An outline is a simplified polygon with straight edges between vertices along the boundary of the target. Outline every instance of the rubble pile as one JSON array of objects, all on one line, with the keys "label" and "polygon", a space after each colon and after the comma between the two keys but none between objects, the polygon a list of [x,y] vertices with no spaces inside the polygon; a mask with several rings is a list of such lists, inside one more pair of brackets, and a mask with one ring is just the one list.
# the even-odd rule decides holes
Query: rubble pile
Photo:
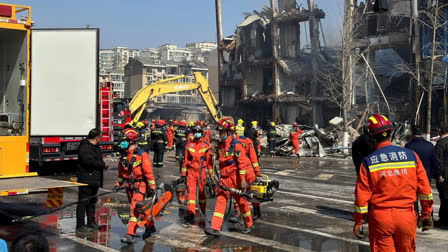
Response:
[{"label": "rubble pile", "polygon": [[[315,129],[309,126],[303,125],[299,125],[299,127],[303,132],[300,137],[299,142],[300,146],[299,153],[300,156],[317,157],[324,157],[325,155],[330,153],[341,152],[343,144],[342,142],[343,138],[343,119],[339,117],[336,117],[329,121],[329,125],[326,129],[320,128]],[[292,148],[289,138],[289,134],[292,129],[292,125],[279,124],[281,125],[276,125],[277,134],[279,136],[277,140],[276,151],[278,155],[290,155]],[[348,139],[349,146],[360,135],[353,127],[347,127],[349,135],[349,141]],[[267,149],[267,139],[264,133],[261,139],[261,144],[263,148]]]}]

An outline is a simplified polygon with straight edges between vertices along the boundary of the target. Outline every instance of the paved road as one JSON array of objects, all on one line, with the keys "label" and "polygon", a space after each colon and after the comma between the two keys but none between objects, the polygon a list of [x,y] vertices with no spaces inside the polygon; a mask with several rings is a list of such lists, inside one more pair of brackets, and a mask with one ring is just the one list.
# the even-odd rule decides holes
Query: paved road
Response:
[{"label": "paved road", "polygon": [[[98,206],[98,211],[105,223],[101,231],[84,237],[76,236],[74,230],[75,223],[74,216],[75,207],[70,207],[54,214],[40,218],[39,222],[46,223],[54,233],[51,237],[51,246],[57,251],[171,251],[195,251],[199,250],[210,251],[341,251],[354,252],[369,251],[367,239],[357,240],[351,233],[353,223],[351,218],[355,177],[351,160],[332,158],[309,158],[293,159],[282,157],[272,158],[262,157],[261,162],[262,172],[272,178],[280,181],[280,190],[275,196],[274,202],[262,203],[263,218],[256,221],[253,233],[247,235],[240,233],[241,225],[224,223],[221,238],[209,238],[201,231],[209,223],[196,216],[195,224],[185,224],[182,218],[185,208],[174,202],[168,209],[162,220],[156,222],[157,233],[145,241],[137,237],[137,243],[131,247],[123,246],[118,239],[125,233],[125,219],[119,217],[127,212],[126,196],[122,193],[102,197]],[[446,251],[448,230],[436,229],[429,232],[417,232],[417,251]],[[178,169],[174,162],[173,152],[168,155],[165,169],[154,169],[164,183],[170,183],[178,178]],[[5,199],[10,203],[25,202],[25,206],[34,206],[44,203],[46,194],[33,194]],[[116,174],[116,164],[111,164],[110,169],[106,171],[104,192],[113,187]],[[65,191],[64,199],[66,203],[76,201],[76,188]],[[210,220],[212,214],[214,201],[209,200],[206,214]],[[437,198],[434,212],[438,212],[439,204]],[[439,195],[434,188],[435,198]],[[68,176],[58,176],[63,179]],[[144,231],[139,230],[138,235]]]}]

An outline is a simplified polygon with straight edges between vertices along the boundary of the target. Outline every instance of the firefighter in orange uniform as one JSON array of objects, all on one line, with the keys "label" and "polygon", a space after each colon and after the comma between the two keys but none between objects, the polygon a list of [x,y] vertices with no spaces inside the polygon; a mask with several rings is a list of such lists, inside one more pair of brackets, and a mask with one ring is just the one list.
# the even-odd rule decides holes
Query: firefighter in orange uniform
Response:
[{"label": "firefighter in orange uniform", "polygon": [[254,227],[249,205],[246,199],[239,195],[235,194],[223,189],[225,187],[232,189],[243,189],[247,187],[246,178],[246,171],[251,168],[251,162],[247,156],[244,148],[241,143],[232,136],[234,129],[233,123],[229,119],[225,118],[219,121],[218,124],[219,135],[221,140],[217,147],[217,159],[219,162],[219,168],[221,176],[217,183],[215,208],[210,228],[205,228],[204,231],[207,235],[219,236],[225,210],[226,203],[230,196],[234,198],[239,203],[239,207],[244,220],[245,228],[241,231],[244,233],[250,233]]},{"label": "firefighter in orange uniform", "polygon": [[417,191],[422,210],[418,223],[418,228],[422,227],[423,231],[432,229],[433,225],[431,215],[433,200],[431,189],[423,166],[418,156],[411,150],[394,146],[389,142],[393,128],[389,120],[383,115],[375,114],[368,119],[368,131],[369,137],[376,150],[364,159],[356,183],[354,209],[353,217],[355,222],[353,229],[354,234],[359,238],[363,237],[362,228],[364,217],[368,213],[369,238],[371,251],[415,251],[415,244],[417,215],[414,209],[414,203]]},{"label": "firefighter in orange uniform", "polygon": [[[126,235],[122,237],[121,242],[130,244],[135,242],[134,238],[137,228],[137,223],[139,215],[135,208],[136,203],[140,202],[147,196],[151,197],[155,193],[156,187],[150,160],[147,153],[137,147],[136,143],[139,137],[138,133],[133,129],[127,129],[122,131],[126,137],[126,140],[120,143],[120,148],[125,150],[125,154],[121,156],[118,165],[118,175],[113,192],[117,192],[117,190],[124,182],[126,188],[127,196],[130,203],[130,215]],[[157,230],[155,229],[153,220],[149,220],[145,226],[145,232],[142,237],[144,240]]]},{"label": "firefighter in orange uniform", "polygon": [[173,120],[169,120],[169,124],[166,128],[167,144],[167,149],[172,150],[173,148],[173,137],[175,129],[174,128],[173,124]]},{"label": "firefighter in orange uniform", "polygon": [[[251,161],[252,167],[247,169],[246,179],[246,183],[249,185],[253,182],[255,181],[256,177],[261,177],[261,176],[257,155],[257,153],[254,148],[252,140],[244,136],[236,135],[235,136],[236,139],[241,142],[246,151],[246,155],[249,159]],[[253,220],[259,219],[261,217],[260,204],[261,203],[256,203],[252,202],[252,204],[254,212]],[[235,212],[236,212],[236,216],[230,218],[232,222],[238,222],[240,221],[234,218],[238,216],[237,204],[238,203],[234,202]]]},{"label": "firefighter in orange uniform", "polygon": [[298,126],[296,122],[295,121],[292,125],[293,127],[291,131],[290,130],[289,138],[293,146],[293,149],[291,153],[292,154],[298,155],[299,145],[299,138],[302,131]]},{"label": "firefighter in orange uniform", "polygon": [[190,222],[194,220],[196,205],[196,193],[199,176],[199,172],[201,169],[201,180],[199,183],[199,206],[201,211],[205,214],[206,206],[206,199],[204,191],[206,172],[207,169],[213,175],[212,161],[210,157],[210,145],[202,139],[202,130],[201,126],[194,126],[193,131],[194,138],[185,148],[184,161],[181,170],[181,178],[185,181],[186,179],[187,189],[187,211],[184,219]]}]

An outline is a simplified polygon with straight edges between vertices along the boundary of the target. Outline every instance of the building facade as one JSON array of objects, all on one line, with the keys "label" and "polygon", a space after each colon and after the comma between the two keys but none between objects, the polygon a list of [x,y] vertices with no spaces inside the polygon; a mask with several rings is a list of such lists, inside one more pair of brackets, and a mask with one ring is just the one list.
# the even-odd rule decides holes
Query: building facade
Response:
[{"label": "building facade", "polygon": [[123,71],[124,70],[124,66],[129,62],[129,58],[140,57],[140,51],[137,49],[130,49],[127,47],[117,47],[113,49],[101,49],[100,52],[100,70],[110,70],[114,69]]}]

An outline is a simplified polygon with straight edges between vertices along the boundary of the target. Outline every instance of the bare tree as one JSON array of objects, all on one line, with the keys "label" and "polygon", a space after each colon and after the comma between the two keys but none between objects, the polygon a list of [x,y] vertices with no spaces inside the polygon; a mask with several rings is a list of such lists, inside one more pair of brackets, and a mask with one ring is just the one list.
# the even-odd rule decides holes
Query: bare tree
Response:
[{"label": "bare tree", "polygon": [[426,50],[430,49],[430,53],[428,58],[429,62],[429,72],[426,78],[428,82],[428,85],[426,90],[428,95],[427,98],[426,132],[428,138],[430,137],[431,127],[432,96],[435,72],[434,69],[436,62],[437,58],[443,55],[441,48],[443,39],[440,39],[438,33],[446,31],[447,21],[444,16],[444,10],[448,5],[445,1],[436,0],[432,0],[427,2],[426,9],[419,12],[419,22],[423,29],[431,30],[431,41],[428,43],[422,45],[422,49]]}]

